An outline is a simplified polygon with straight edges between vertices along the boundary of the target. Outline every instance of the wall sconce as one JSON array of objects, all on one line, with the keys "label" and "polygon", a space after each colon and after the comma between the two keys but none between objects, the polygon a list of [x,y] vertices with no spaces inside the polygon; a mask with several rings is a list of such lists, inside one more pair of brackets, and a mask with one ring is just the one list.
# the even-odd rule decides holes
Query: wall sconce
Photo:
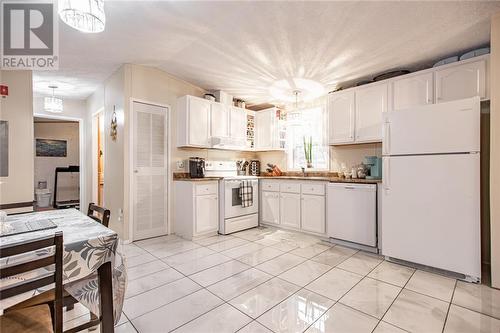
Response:
[{"label": "wall sconce", "polygon": [[117,115],[115,110],[115,106],[113,106],[113,112],[111,120],[110,133],[110,135],[113,141],[116,141],[117,137]]}]

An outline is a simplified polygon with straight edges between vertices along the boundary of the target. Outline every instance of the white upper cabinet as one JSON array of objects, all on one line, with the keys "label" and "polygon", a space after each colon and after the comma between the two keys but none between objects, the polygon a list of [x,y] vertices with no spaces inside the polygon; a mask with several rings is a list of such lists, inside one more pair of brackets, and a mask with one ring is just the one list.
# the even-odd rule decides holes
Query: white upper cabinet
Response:
[{"label": "white upper cabinet", "polygon": [[211,102],[211,117],[210,121],[211,133],[211,137],[229,137],[229,114],[230,108],[223,104],[215,102]]},{"label": "white upper cabinet", "polygon": [[446,68],[435,72],[435,81],[436,103],[440,103],[459,99],[463,99],[471,97],[478,96],[482,99],[487,98],[486,83],[486,60],[483,60],[475,62],[470,62],[463,64]]},{"label": "white upper cabinet", "polygon": [[230,114],[230,137],[235,139],[242,140],[246,140],[247,122],[247,113],[246,109],[236,107],[232,107]]},{"label": "white upper cabinet", "polygon": [[354,129],[355,97],[354,90],[343,93],[337,93],[329,95],[328,100],[329,130],[329,144],[337,144],[354,143]]},{"label": "white upper cabinet", "polygon": [[395,80],[391,83],[392,93],[392,110],[406,109],[411,107],[429,104],[433,104],[434,100],[433,91],[433,72],[415,75],[409,77]]},{"label": "white upper cabinet", "polygon": [[356,114],[355,121],[355,140],[357,143],[366,142],[375,142],[382,141],[382,113],[387,111],[388,89],[387,83],[382,84],[372,85],[371,86],[357,89],[355,93]]},{"label": "white upper cabinet", "polygon": [[273,143],[274,129],[273,131],[274,123],[274,112],[266,110],[262,111],[257,111],[255,115],[255,149],[273,149]]},{"label": "white upper cabinet", "polygon": [[211,102],[205,99],[187,95],[178,99],[177,108],[177,147],[200,147],[209,148],[209,124],[210,118]]}]

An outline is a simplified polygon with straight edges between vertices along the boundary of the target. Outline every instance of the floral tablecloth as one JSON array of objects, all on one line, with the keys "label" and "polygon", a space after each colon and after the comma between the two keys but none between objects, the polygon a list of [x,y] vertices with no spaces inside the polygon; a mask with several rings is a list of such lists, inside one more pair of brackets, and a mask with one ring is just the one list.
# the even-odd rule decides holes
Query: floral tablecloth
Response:
[{"label": "floral tablecloth", "polygon": [[[66,209],[7,216],[7,223],[22,223],[29,220],[50,219],[56,224],[57,228],[8,236],[0,238],[0,246],[21,243],[52,235],[58,231],[62,231],[64,247],[63,262],[63,281],[65,290],[96,315],[100,314],[97,269],[106,262],[111,262],[113,269],[113,303],[115,324],[119,321],[122,309],[127,279],[124,258],[120,250],[121,245],[117,234],[75,209]],[[9,307],[40,293],[53,288],[52,285],[6,299],[0,302],[0,312]],[[46,268],[27,274],[21,274],[10,278],[0,279],[1,288],[15,283],[19,281],[33,278],[50,273]],[[47,255],[49,249],[46,249],[8,258],[0,259],[0,266],[9,265],[26,260],[28,256],[40,256]]]}]

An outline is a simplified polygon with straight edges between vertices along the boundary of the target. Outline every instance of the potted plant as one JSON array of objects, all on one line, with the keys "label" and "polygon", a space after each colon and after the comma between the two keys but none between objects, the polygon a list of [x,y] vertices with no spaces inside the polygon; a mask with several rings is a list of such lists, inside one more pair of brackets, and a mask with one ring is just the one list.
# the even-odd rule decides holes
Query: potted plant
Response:
[{"label": "potted plant", "polygon": [[311,168],[313,167],[312,162],[312,136],[310,136],[309,141],[307,141],[305,135],[303,139],[304,141],[304,148],[305,158],[307,166],[307,168]]}]

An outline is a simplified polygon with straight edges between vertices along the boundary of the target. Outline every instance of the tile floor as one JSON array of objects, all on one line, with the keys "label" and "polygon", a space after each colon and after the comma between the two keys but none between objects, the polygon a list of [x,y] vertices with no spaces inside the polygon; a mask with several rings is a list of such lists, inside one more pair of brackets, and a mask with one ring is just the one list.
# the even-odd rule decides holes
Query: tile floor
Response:
[{"label": "tile floor", "polygon": [[[229,236],[216,236],[192,242],[173,236],[155,238],[124,246],[127,261],[129,281],[122,318],[116,327],[116,332],[197,332],[204,333],[237,332],[246,333],[273,332],[426,332],[500,333],[500,291],[485,286],[468,283],[384,261],[382,257],[326,243],[312,236],[270,228],[259,228],[245,231]],[[87,320],[89,314],[80,304],[74,310],[65,312],[65,329]]]}]

